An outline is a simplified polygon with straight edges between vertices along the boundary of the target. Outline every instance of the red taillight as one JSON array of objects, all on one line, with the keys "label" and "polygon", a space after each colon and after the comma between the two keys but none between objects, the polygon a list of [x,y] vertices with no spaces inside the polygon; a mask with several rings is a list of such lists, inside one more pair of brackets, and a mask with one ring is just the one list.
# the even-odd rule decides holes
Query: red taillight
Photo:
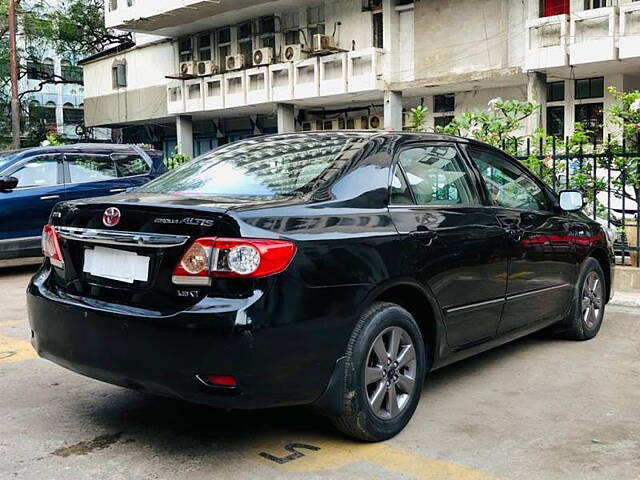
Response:
[{"label": "red taillight", "polygon": [[48,224],[44,226],[42,236],[42,248],[44,256],[50,259],[51,264],[62,269],[64,266],[64,261],[59,242],[58,235],[53,225]]},{"label": "red taillight", "polygon": [[235,377],[228,375],[207,375],[206,378],[207,383],[215,386],[232,387],[237,387],[237,382]]},{"label": "red taillight", "polygon": [[225,278],[255,278],[268,276],[279,273],[286,269],[296,253],[296,245],[287,241],[262,239],[200,238],[194,242],[183,256],[173,272],[173,283],[183,285],[209,285],[210,277]]}]

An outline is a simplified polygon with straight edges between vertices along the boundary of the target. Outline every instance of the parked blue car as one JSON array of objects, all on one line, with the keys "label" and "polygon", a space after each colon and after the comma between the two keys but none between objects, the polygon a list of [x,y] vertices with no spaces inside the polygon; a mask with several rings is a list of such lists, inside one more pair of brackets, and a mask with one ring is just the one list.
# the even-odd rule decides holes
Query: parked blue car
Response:
[{"label": "parked blue car", "polygon": [[41,252],[40,241],[42,229],[47,222],[53,206],[59,201],[111,195],[142,185],[165,171],[162,152],[129,145],[101,144],[79,144],[67,146],[32,148],[0,153],[0,260],[22,257],[39,256]]}]

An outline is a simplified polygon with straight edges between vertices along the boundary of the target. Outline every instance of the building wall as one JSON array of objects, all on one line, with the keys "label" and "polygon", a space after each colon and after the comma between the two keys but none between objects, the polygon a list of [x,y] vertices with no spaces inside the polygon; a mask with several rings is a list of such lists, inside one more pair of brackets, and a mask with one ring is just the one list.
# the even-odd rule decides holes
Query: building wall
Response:
[{"label": "building wall", "polygon": [[416,79],[455,74],[461,74],[523,65],[524,55],[524,25],[526,13],[521,0],[432,0],[415,2],[415,45],[420,47],[416,49],[415,60]]}]

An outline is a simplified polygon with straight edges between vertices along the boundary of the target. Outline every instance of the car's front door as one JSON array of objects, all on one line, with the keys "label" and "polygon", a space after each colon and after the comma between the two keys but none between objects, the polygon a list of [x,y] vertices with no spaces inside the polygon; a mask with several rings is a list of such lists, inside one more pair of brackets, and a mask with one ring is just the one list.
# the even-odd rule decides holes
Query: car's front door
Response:
[{"label": "car's front door", "polygon": [[467,150],[484,181],[488,196],[494,205],[493,209],[498,220],[503,225],[505,238],[510,254],[510,262],[506,301],[498,333],[504,334],[535,322],[561,317],[566,313],[572,294],[577,271],[575,251],[572,240],[571,225],[566,216],[557,209],[551,197],[531,174],[513,160],[497,150],[476,146],[469,146]]},{"label": "car's front door", "polygon": [[507,276],[508,256],[504,249],[503,229],[492,211],[481,204],[477,180],[454,143],[430,143],[412,144],[402,146],[396,156],[396,163],[391,185],[390,212],[393,222],[403,238],[403,252],[412,272],[417,272],[418,280],[430,290],[438,301],[445,323],[448,344],[455,349],[465,348],[494,338],[503,307]]},{"label": "car's front door", "polygon": [[[8,250],[10,243],[13,250],[24,249],[29,250],[29,254],[37,254],[39,242],[43,227],[48,221],[51,210],[56,203],[65,199],[65,190],[62,176],[61,159],[60,155],[52,154],[47,154],[27,158],[2,174],[18,178],[18,185],[14,190],[0,193],[0,241],[4,241],[4,250]],[[5,252],[5,254],[17,252]]]}]

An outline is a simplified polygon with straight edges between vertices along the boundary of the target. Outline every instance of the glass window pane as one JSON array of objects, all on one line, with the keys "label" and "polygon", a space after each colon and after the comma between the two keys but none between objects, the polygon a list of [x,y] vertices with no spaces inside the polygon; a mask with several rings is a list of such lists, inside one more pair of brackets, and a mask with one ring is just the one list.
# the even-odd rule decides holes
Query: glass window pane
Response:
[{"label": "glass window pane", "polygon": [[142,158],[137,155],[113,155],[112,157],[115,163],[119,177],[124,177],[147,174],[149,170],[149,166]]},{"label": "glass window pane", "polygon": [[95,182],[113,179],[118,176],[113,160],[107,156],[75,154],[77,155],[67,155],[66,158],[69,166],[70,178],[70,183],[76,183]]},{"label": "glass window pane", "polygon": [[403,174],[400,168],[396,167],[391,185],[391,192],[390,203],[396,205],[409,205],[414,204],[414,202]]},{"label": "glass window pane", "polygon": [[604,96],[604,77],[597,77],[592,79],[591,78],[590,87],[591,98],[598,98]]},{"label": "glass window pane", "polygon": [[581,79],[575,81],[575,98],[578,99],[589,98],[590,94],[589,83],[589,79]]},{"label": "glass window pane", "polygon": [[547,84],[547,102],[564,101],[564,81],[560,81],[556,82],[552,82]]},{"label": "glass window pane", "polygon": [[547,134],[556,137],[564,137],[564,106],[558,106],[554,107],[547,107]]},{"label": "glass window pane", "polygon": [[418,205],[431,205],[436,204],[445,205],[460,204],[469,205],[478,203],[473,192],[468,173],[462,164],[456,148],[452,146],[428,146],[404,150],[399,154],[398,159],[404,170],[410,187]]},{"label": "glass window pane", "polygon": [[469,153],[481,174],[493,204],[508,208],[539,211],[548,210],[548,201],[544,192],[528,174],[499,153],[488,150],[471,147]]},{"label": "glass window pane", "polygon": [[58,163],[55,157],[51,156],[34,158],[30,160],[11,175],[18,178],[18,187],[42,187],[56,185],[58,184]]},{"label": "glass window pane", "polygon": [[434,112],[451,112],[455,110],[455,94],[451,94],[437,95],[434,96]]}]

